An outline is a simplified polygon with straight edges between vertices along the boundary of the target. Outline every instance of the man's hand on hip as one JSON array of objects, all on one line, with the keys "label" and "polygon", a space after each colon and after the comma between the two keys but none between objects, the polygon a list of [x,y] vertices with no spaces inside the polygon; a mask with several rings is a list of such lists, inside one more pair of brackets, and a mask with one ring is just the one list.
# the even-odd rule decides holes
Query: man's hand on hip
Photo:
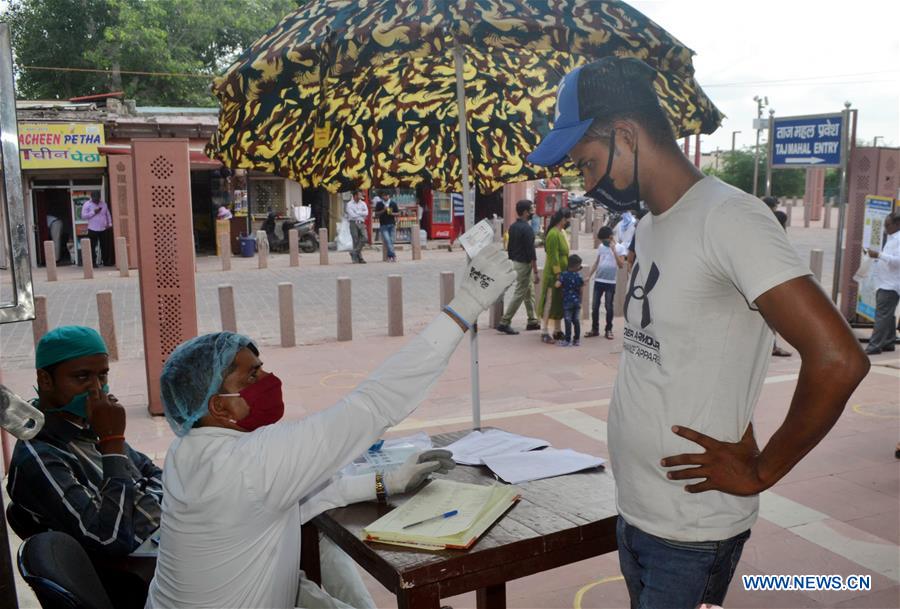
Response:
[{"label": "man's hand on hip", "polygon": [[674,426],[671,430],[676,434],[698,444],[705,449],[704,453],[687,453],[662,459],[661,466],[669,467],[696,466],[668,472],[667,477],[672,480],[690,480],[704,478],[703,481],[685,486],[686,492],[697,493],[714,490],[740,496],[756,495],[766,489],[759,475],[759,462],[760,452],[753,433],[753,427],[751,422],[740,441],[736,443],[722,442],[686,427]]}]

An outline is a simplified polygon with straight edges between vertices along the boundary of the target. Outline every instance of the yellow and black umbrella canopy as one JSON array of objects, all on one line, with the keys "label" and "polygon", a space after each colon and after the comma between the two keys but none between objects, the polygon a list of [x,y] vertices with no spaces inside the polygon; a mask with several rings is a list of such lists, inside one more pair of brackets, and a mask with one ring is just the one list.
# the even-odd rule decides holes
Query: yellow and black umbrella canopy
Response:
[{"label": "yellow and black umbrella canopy", "polygon": [[[678,136],[713,132],[724,117],[695,82],[691,60],[693,52],[635,9],[620,1],[576,0],[313,0],[288,16],[250,47],[213,85],[221,106],[218,129],[207,151],[230,167],[259,170],[293,179],[305,186],[322,186],[334,192],[358,187],[430,185],[440,191],[461,191],[454,45],[460,45],[465,54],[464,80],[472,175],[480,191],[492,192],[506,183],[547,176],[548,169],[527,164],[525,158],[550,128],[558,83],[564,74],[579,65],[610,55],[639,57],[658,70],[656,89]],[[569,165],[554,172],[575,174]]]}]

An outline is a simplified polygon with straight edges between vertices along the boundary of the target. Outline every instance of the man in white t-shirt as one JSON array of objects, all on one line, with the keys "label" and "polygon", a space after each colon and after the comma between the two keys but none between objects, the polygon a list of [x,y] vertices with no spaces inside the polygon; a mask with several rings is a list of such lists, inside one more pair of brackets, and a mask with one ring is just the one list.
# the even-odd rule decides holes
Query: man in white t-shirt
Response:
[{"label": "man in white t-shirt", "polygon": [[[799,259],[772,213],[757,199],[697,170],[680,150],[653,86],[657,72],[638,59],[609,57],[571,71],[560,84],[554,128],[528,160],[552,167],[568,157],[583,173],[588,195],[616,213],[637,208],[642,198],[651,212],[639,223],[636,236],[636,258],[625,301],[624,347],[609,413],[609,452],[617,486],[619,557],[634,608],[695,608],[702,603],[722,605],[744,543],[758,514],[758,494],[776,483],[825,436],[839,417],[851,393],[868,371],[868,362],[848,326]],[[784,421],[760,451],[753,431],[752,414],[766,375],[773,338],[771,326],[799,351],[802,363],[794,396]]]},{"label": "man in white t-shirt", "polygon": [[625,267],[625,260],[628,250],[623,244],[613,241],[613,231],[609,226],[599,228],[598,235],[600,242],[597,252],[597,257],[588,275],[593,276],[592,329],[584,336],[589,337],[599,336],[599,311],[601,298],[605,299],[605,307],[606,315],[604,335],[606,339],[610,340],[614,339],[612,328],[617,273],[619,269]]}]

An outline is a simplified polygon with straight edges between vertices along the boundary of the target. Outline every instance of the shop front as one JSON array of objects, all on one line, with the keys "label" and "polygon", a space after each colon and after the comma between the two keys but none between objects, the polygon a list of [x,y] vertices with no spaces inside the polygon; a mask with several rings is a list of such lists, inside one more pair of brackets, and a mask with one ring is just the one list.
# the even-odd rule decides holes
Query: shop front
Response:
[{"label": "shop front", "polygon": [[[26,198],[26,219],[31,236],[32,259],[39,265],[46,265],[43,242],[52,240],[57,264],[81,263],[80,238],[88,238],[88,220],[82,217],[82,207],[93,195],[107,201],[107,187],[106,158],[98,152],[105,142],[103,123],[85,123],[19,122],[19,143]],[[104,236],[111,256],[114,234],[111,226]]]}]

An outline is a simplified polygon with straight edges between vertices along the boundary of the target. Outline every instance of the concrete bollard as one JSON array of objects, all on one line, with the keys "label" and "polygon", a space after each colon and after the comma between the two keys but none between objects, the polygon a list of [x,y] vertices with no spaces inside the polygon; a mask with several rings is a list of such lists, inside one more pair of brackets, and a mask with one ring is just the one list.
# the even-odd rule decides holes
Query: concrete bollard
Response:
[{"label": "concrete bollard", "polygon": [[280,319],[281,347],[294,347],[296,344],[294,314],[293,289],[293,284],[288,282],[278,283],[279,315]]},{"label": "concrete bollard", "polygon": [[579,250],[579,237],[580,229],[578,221],[573,222],[570,233],[570,241],[571,245],[570,250],[573,252]]},{"label": "concrete bollard", "polygon": [[319,243],[320,265],[329,265],[328,254],[328,232],[326,228],[320,228],[318,232],[319,232]]},{"label": "concrete bollard", "polygon": [[498,243],[502,243],[503,238],[502,235],[502,230],[503,222],[501,218],[494,217],[491,219],[491,223],[493,234],[493,242]]},{"label": "concrete bollard", "polygon": [[584,226],[585,232],[587,232],[591,229],[593,225],[594,215],[594,210],[592,204],[586,207],[585,211]]},{"label": "concrete bollard", "polygon": [[454,272],[450,271],[445,271],[440,273],[440,281],[439,285],[440,299],[440,303],[441,307],[448,305],[455,295],[455,279]]},{"label": "concrete bollard", "polygon": [[116,260],[120,273],[120,277],[130,277],[127,247],[127,242],[125,237],[115,237],[115,252]]},{"label": "concrete bollard", "polygon": [[[383,238],[382,241],[381,250],[382,262],[388,262],[388,255],[387,248],[384,243]],[[374,233],[375,229],[373,229]]]},{"label": "concrete bollard", "polygon": [[299,256],[299,231],[296,229],[290,229],[288,232],[289,254],[290,258],[290,267],[298,267],[300,259]]},{"label": "concrete bollard", "polygon": [[32,323],[32,329],[35,347],[40,340],[48,331],[47,299],[46,296],[34,296],[35,317]]},{"label": "concrete bollard", "polygon": [[403,310],[402,287],[402,276],[398,275],[388,275],[387,281],[388,337],[403,336]]},{"label": "concrete bollard", "polygon": [[823,263],[823,259],[824,253],[822,249],[812,249],[810,252],[810,268],[818,282],[821,283],[822,279]]},{"label": "concrete bollard", "polygon": [[593,237],[593,249],[598,249],[600,241],[597,235],[602,225],[602,220],[599,218],[594,218],[591,230]]},{"label": "concrete bollard", "polygon": [[258,264],[258,269],[264,269],[268,268],[268,258],[270,245],[268,241],[268,237],[265,231],[259,230],[257,234]]},{"label": "concrete bollard", "polygon": [[337,277],[337,341],[342,342],[352,340],[352,311],[351,288],[351,279],[347,277]]},{"label": "concrete bollard", "polygon": [[84,238],[80,240],[84,279],[93,279],[93,266],[94,252],[89,239]]},{"label": "concrete bollard", "polygon": [[217,237],[218,241],[218,248],[220,256],[222,271],[227,271],[231,269],[231,259],[230,236],[221,232]]},{"label": "concrete bollard", "polygon": [[812,214],[811,203],[805,202],[803,208],[803,224],[804,228],[809,228]]},{"label": "concrete bollard", "polygon": [[834,208],[833,204],[831,205],[826,205],[823,209],[824,216],[823,217],[823,229],[831,229],[831,221],[832,211]]},{"label": "concrete bollard", "polygon": [[792,218],[793,212],[793,208],[787,205],[783,211],[785,212],[786,216],[785,228],[791,227]]},{"label": "concrete bollard", "polygon": [[56,255],[55,246],[53,241],[44,241],[43,244],[46,270],[48,282],[52,282],[57,281],[57,276]]},{"label": "concrete bollard", "polygon": [[504,313],[504,300],[502,295],[498,300],[493,303],[489,309],[489,316],[488,327],[494,329],[499,325]]},{"label": "concrete bollard", "polygon": [[411,229],[412,256],[412,260],[415,261],[421,260],[421,236],[419,227],[416,223]]},{"label": "concrete bollard", "polygon": [[218,291],[220,315],[222,330],[235,333],[237,332],[235,305],[234,295],[232,285],[218,285]]},{"label": "concrete bollard", "polygon": [[110,361],[118,361],[118,349],[114,318],[114,312],[111,291],[98,291],[96,296],[98,311],[98,317],[99,331],[107,347]]}]

